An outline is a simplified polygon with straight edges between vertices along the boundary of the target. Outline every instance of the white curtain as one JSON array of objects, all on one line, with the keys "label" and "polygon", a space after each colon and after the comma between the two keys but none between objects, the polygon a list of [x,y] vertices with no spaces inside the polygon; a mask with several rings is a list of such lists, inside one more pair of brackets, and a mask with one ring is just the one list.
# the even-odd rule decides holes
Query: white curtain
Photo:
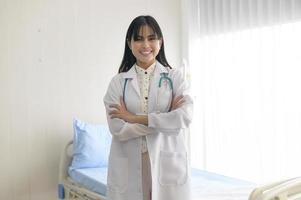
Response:
[{"label": "white curtain", "polygon": [[184,27],[188,30],[186,51],[183,55],[188,61],[190,68],[192,93],[195,99],[195,110],[194,121],[191,128],[191,158],[192,166],[230,176],[261,183],[268,182],[290,177],[301,176],[301,43],[301,2],[296,0],[203,0],[195,1],[191,0],[186,6],[185,18],[190,20]]}]

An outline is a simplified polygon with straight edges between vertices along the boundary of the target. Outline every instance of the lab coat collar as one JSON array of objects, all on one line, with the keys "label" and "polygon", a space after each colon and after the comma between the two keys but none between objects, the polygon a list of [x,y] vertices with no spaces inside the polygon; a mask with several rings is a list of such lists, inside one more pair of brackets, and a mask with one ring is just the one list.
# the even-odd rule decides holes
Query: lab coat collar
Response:
[{"label": "lab coat collar", "polygon": [[124,73],[123,76],[124,79],[130,79],[137,78],[135,69],[134,65],[135,67],[135,63],[130,69],[130,70]]},{"label": "lab coat collar", "polygon": [[128,83],[131,83],[134,89],[140,98],[140,90],[138,85],[137,74],[135,68],[135,64],[130,68],[131,69],[123,74],[123,78],[126,80],[127,79],[132,80]]},{"label": "lab coat collar", "polygon": [[156,67],[155,70],[155,74],[159,75],[163,73],[168,73],[168,69],[170,68],[165,67],[159,62],[157,61]]},{"label": "lab coat collar", "polygon": [[[137,78],[137,74],[135,68],[135,63],[130,69],[130,70],[124,73],[123,76],[124,79],[128,79],[132,80],[130,81],[132,85],[136,92],[139,96],[140,98],[140,91]],[[168,68],[163,66],[161,63],[156,60],[156,66],[154,72],[154,80],[152,82],[156,81],[157,77],[161,77],[159,76],[163,73],[168,73]]]}]

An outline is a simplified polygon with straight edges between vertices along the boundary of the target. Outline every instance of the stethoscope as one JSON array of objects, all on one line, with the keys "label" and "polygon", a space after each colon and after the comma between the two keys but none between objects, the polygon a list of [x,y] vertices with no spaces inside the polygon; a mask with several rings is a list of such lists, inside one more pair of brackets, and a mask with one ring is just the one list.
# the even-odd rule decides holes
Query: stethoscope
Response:
[{"label": "stethoscope", "polygon": [[[173,94],[173,81],[168,77],[168,73],[166,72],[162,72],[164,73],[160,73],[160,77],[161,76],[159,80],[158,88],[161,88],[163,82],[166,82],[168,84],[171,91]],[[126,94],[126,90],[127,84],[129,80],[132,80],[132,78],[125,78],[125,80],[123,88],[123,101],[125,104],[126,100],[125,102],[126,98],[125,100]],[[158,96],[157,98],[157,108],[158,106]]]}]

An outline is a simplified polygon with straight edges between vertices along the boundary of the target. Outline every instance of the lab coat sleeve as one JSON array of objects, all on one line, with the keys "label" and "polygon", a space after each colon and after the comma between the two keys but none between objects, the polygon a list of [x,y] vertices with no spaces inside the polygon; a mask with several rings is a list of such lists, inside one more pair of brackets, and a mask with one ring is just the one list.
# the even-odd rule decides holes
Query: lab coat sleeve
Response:
[{"label": "lab coat sleeve", "polygon": [[174,70],[170,72],[170,76],[173,82],[173,96],[176,97],[180,95],[184,95],[185,102],[182,106],[175,110],[168,112],[163,112],[159,113],[153,112],[148,115],[148,126],[155,129],[160,132],[173,135],[179,133],[180,129],[188,128],[191,122],[193,113],[193,101],[189,93],[189,85],[187,81],[185,81],[183,76],[179,70]]},{"label": "lab coat sleeve", "polygon": [[155,131],[154,129],[141,124],[124,122],[126,121],[123,120],[118,118],[111,119],[109,115],[109,112],[113,110],[115,108],[111,108],[108,106],[115,104],[119,104],[120,106],[120,97],[122,97],[123,90],[122,87],[122,83],[123,79],[119,74],[113,78],[110,83],[107,91],[104,97],[104,101],[106,112],[108,125],[111,133],[114,137],[121,141],[125,141],[134,138],[147,135],[152,133]]}]

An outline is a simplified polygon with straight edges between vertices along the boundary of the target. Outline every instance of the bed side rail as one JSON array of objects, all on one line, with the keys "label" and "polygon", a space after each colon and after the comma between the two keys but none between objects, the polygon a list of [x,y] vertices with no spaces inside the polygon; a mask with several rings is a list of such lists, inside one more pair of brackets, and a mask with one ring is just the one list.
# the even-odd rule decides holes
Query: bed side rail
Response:
[{"label": "bed side rail", "polygon": [[73,144],[73,140],[72,140],[67,143],[67,144],[64,148],[61,155],[59,167],[59,178],[58,191],[58,195],[59,199],[65,199],[65,193],[64,184],[63,186],[64,181],[68,176],[68,168],[70,164],[72,157],[72,155],[68,155],[68,151],[69,147]]},{"label": "bed side rail", "polygon": [[275,183],[255,189],[251,194],[249,198],[249,200],[294,200],[301,199],[301,177],[291,179]]}]

